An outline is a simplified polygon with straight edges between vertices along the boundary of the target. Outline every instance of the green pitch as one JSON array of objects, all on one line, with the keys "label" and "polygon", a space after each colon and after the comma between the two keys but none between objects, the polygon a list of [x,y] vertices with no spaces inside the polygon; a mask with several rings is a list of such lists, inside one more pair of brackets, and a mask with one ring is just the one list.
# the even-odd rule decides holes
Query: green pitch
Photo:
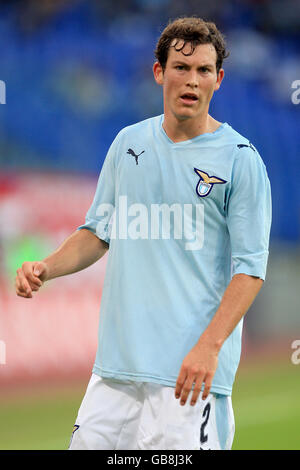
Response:
[{"label": "green pitch", "polygon": [[236,430],[233,449],[268,450],[300,450],[300,430],[299,426],[300,418],[300,365],[294,365],[290,362],[290,358],[286,357],[284,362],[274,362],[270,364],[241,368],[237,376],[233,396],[233,405],[235,416]]},{"label": "green pitch", "polygon": [[[300,449],[300,430],[299,426],[300,418],[300,366],[292,365],[287,357],[283,363],[263,364],[259,366],[241,366],[236,380],[233,397],[233,404],[235,416],[236,430],[233,449]],[[0,450],[30,449],[32,450],[63,449],[67,448],[79,405],[85,391],[86,383],[69,388],[53,390],[51,393],[37,392],[31,395],[26,394],[22,399],[10,396],[10,398],[0,397]]]}]

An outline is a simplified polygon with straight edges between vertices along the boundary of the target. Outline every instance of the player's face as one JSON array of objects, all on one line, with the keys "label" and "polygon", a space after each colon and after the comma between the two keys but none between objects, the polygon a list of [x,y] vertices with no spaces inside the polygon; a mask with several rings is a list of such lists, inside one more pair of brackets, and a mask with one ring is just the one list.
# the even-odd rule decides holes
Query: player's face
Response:
[{"label": "player's face", "polygon": [[[191,44],[187,43],[182,51],[178,51],[171,45],[165,69],[164,71],[160,64],[156,62],[153,69],[156,82],[163,86],[164,102],[164,112],[166,117],[172,115],[179,120],[191,119],[196,119],[206,113],[208,113],[209,104],[212,98],[214,91],[218,90],[224,75],[223,68],[217,74],[216,65],[217,54],[213,44],[202,44],[196,47],[193,54],[185,56],[182,52],[189,53],[191,49]],[[176,47],[181,47],[179,42]]]}]

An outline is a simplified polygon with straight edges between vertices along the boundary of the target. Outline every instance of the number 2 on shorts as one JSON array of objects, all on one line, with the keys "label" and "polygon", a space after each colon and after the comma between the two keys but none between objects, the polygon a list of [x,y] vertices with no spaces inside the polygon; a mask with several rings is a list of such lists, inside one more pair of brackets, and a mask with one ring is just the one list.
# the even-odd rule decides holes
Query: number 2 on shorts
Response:
[{"label": "number 2 on shorts", "polygon": [[205,428],[208,422],[209,417],[211,408],[211,404],[209,403],[207,403],[203,411],[202,417],[205,419],[201,425],[200,432],[200,443],[202,444],[206,442],[207,442],[208,438],[208,436],[209,435],[205,434]]}]

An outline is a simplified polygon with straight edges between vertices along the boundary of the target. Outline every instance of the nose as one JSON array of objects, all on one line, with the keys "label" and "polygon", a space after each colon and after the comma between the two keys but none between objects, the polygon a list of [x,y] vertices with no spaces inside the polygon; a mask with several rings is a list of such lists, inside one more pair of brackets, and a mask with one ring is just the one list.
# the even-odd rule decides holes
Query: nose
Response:
[{"label": "nose", "polygon": [[191,70],[188,75],[187,79],[187,83],[186,84],[192,88],[194,88],[198,87],[198,82],[197,71],[195,71]]}]

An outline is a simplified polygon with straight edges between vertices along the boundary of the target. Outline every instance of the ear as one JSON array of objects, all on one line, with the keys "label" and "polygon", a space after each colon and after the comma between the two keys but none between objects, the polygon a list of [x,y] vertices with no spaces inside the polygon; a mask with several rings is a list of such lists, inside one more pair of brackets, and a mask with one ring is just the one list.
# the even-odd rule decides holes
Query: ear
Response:
[{"label": "ear", "polygon": [[215,87],[215,91],[219,89],[222,81],[224,77],[224,69],[220,69],[219,73],[218,74],[216,83]]},{"label": "ear", "polygon": [[153,72],[154,78],[157,84],[162,85],[163,85],[163,70],[161,64],[157,61],[156,61],[153,66]]}]

